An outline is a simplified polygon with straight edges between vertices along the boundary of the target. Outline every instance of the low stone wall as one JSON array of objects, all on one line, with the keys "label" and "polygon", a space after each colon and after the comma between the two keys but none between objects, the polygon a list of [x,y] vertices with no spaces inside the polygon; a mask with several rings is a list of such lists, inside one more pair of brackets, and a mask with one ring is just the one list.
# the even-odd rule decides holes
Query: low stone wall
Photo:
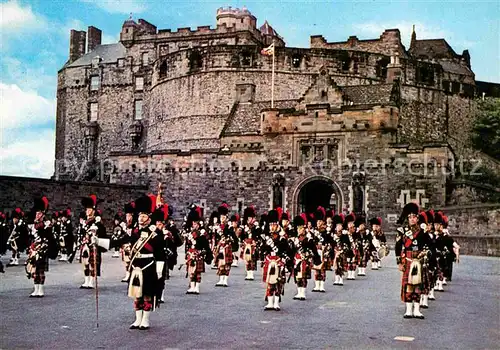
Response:
[{"label": "low stone wall", "polygon": [[25,212],[29,212],[33,205],[34,198],[45,196],[49,199],[49,212],[71,208],[73,213],[74,224],[78,219],[79,213],[84,210],[81,205],[81,199],[94,193],[101,202],[97,207],[103,211],[103,221],[107,226],[112,225],[112,220],[115,214],[119,210],[123,210],[124,205],[128,202],[137,198],[148,191],[146,186],[121,185],[111,184],[91,183],[68,181],[59,181],[43,179],[5,176],[0,176],[0,211],[5,212],[10,212],[17,207],[22,208]]}]

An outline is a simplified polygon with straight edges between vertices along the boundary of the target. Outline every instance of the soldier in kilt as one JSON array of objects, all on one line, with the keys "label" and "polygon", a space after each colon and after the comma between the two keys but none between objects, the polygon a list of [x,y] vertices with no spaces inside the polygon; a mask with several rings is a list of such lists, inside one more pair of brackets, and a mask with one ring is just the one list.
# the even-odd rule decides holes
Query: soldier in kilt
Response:
[{"label": "soldier in kilt", "polygon": [[[129,329],[135,329],[146,330],[150,328],[150,314],[159,304],[160,295],[163,288],[166,256],[165,255],[165,244],[162,231],[154,224],[151,215],[155,210],[156,206],[156,197],[152,195],[139,197],[135,202],[138,219],[138,236],[131,249],[130,274],[130,278],[128,286],[128,296],[134,299],[135,320]],[[162,220],[164,217],[156,217],[154,221]]]},{"label": "soldier in kilt", "polygon": [[289,270],[292,269],[293,262],[291,258],[293,255],[284,232],[279,225],[279,216],[277,210],[270,210],[267,217],[269,227],[268,236],[262,246],[263,263],[263,282],[266,283],[266,289],[265,300],[269,303],[265,306],[265,310],[274,310],[279,311],[280,307],[279,303],[284,292],[284,286],[286,279],[286,268],[288,264]]},{"label": "soldier in kilt", "polygon": [[254,280],[254,273],[257,269],[257,262],[259,254],[257,247],[260,246],[260,240],[262,232],[258,222],[256,220],[256,213],[254,207],[251,206],[244,209],[243,220],[245,224],[240,237],[241,247],[241,253],[240,257],[245,263],[246,275],[245,280]]},{"label": "soldier in kilt", "polygon": [[334,257],[332,246],[333,237],[327,232],[326,225],[326,212],[323,207],[319,206],[314,214],[316,221],[316,228],[313,232],[316,243],[317,251],[320,257],[321,263],[315,266],[315,286],[312,291],[325,293],[326,271],[331,270],[331,264]]},{"label": "soldier in kilt", "polygon": [[189,278],[189,288],[186,292],[186,294],[199,294],[202,274],[205,272],[205,263],[210,264],[212,263],[213,256],[205,230],[202,227],[202,222],[201,207],[193,206],[188,215],[186,223],[184,237],[185,235],[186,261],[186,278]]},{"label": "soldier in kilt", "polygon": [[348,235],[343,231],[344,223],[344,218],[343,214],[339,214],[334,216],[332,224],[335,225],[335,231],[333,239],[333,244],[335,255],[333,266],[335,276],[333,285],[343,285],[343,277],[345,273],[347,264],[347,255],[351,249],[351,244]]},{"label": "soldier in kilt", "polygon": [[10,229],[10,235],[8,239],[8,244],[12,252],[12,257],[9,262],[6,266],[18,266],[19,264],[20,253],[28,248],[29,237],[28,228],[24,220],[24,212],[20,208],[16,208],[11,214],[12,220],[12,225]]},{"label": "soldier in kilt", "polygon": [[348,274],[347,277],[348,280],[354,280],[356,276],[357,265],[360,259],[359,242],[358,237],[356,233],[355,221],[356,219],[355,214],[351,212],[350,214],[346,216],[344,223],[350,243],[350,249],[346,253],[346,270]]},{"label": "soldier in kilt", "polygon": [[367,264],[371,256],[371,252],[370,248],[372,244],[372,236],[366,228],[366,220],[364,217],[356,218],[355,224],[356,228],[356,235],[358,238],[358,244],[360,248],[360,256],[358,268],[358,276],[366,276],[366,270]]},{"label": "soldier in kilt", "polygon": [[416,318],[423,319],[424,315],[420,311],[420,296],[424,288],[422,269],[422,265],[426,264],[430,256],[431,252],[429,248],[430,244],[429,237],[419,225],[419,206],[414,203],[408,203],[404,208],[398,223],[402,224],[407,221],[407,225],[398,228],[396,239],[396,253],[398,268],[403,272],[402,276],[401,297],[406,306],[406,311],[403,318]]},{"label": "soldier in kilt", "polygon": [[294,218],[295,231],[297,232],[292,239],[293,239],[294,253],[294,265],[293,269],[294,279],[297,286],[297,293],[293,299],[296,300],[306,300],[306,293],[307,283],[311,276],[311,265],[318,266],[322,263],[321,258],[317,250],[316,244],[311,234],[307,234],[305,228],[307,216],[304,213]]},{"label": "soldier in kilt", "polygon": [[54,260],[57,256],[57,241],[55,240],[49,218],[45,216],[48,209],[49,203],[47,197],[43,197],[35,200],[33,210],[35,214],[34,222],[31,226],[33,240],[29,248],[29,253],[26,266],[26,271],[28,279],[32,278],[34,283],[34,290],[29,297],[44,297],[45,272],[49,270],[49,256]]},{"label": "soldier in kilt", "polygon": [[101,271],[102,253],[109,249],[109,240],[106,234],[106,230],[103,224],[96,208],[97,204],[97,198],[94,194],[82,199],[82,205],[86,211],[86,220],[83,229],[84,236],[81,251],[81,257],[84,273],[84,283],[79,287],[82,289],[91,289],[95,288],[95,279],[100,275]]}]

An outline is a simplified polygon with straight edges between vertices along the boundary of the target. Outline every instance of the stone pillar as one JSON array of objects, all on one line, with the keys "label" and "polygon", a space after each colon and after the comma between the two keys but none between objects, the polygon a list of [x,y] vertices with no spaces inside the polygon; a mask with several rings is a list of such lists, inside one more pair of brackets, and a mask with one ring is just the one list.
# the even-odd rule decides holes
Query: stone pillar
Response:
[{"label": "stone pillar", "polygon": [[79,31],[72,29],[70,32],[70,41],[69,60],[69,64],[75,61],[86,53],[86,31]]}]

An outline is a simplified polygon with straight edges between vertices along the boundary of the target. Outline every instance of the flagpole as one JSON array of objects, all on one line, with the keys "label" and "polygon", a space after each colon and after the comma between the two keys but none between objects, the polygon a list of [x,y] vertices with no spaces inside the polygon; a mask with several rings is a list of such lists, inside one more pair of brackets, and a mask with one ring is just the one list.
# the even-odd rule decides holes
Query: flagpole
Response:
[{"label": "flagpole", "polygon": [[275,52],[274,39],[272,45],[273,46],[272,55],[273,53],[272,60],[272,71],[271,94],[271,108],[274,108],[274,92],[275,74]]}]

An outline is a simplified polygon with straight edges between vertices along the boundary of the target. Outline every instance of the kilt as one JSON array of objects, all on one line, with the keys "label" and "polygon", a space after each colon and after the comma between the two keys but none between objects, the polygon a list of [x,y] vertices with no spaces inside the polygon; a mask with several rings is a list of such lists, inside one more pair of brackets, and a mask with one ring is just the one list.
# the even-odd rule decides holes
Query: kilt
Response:
[{"label": "kilt", "polygon": [[[285,282],[285,276],[283,275],[282,281],[279,282],[275,284],[267,284],[266,288],[266,292],[265,299],[267,302],[267,297],[272,296],[279,296],[281,302],[281,297],[284,293],[284,289],[285,285],[284,280]],[[284,275],[284,270],[283,273]]]},{"label": "kilt", "polygon": [[252,258],[252,260],[250,261],[246,261],[246,270],[249,271],[256,271],[257,269],[257,263],[256,258]]},{"label": "kilt", "polygon": [[[231,265],[233,262],[233,257],[232,248],[230,244],[224,246],[224,260],[223,265],[227,265],[231,266]],[[221,265],[222,265],[220,254],[222,254],[217,251],[216,259],[215,260],[216,266]]]},{"label": "kilt", "polygon": [[[147,259],[136,259],[133,266],[130,267],[133,271],[134,267],[142,269],[142,297],[149,297],[152,299],[160,293],[162,289],[162,279],[158,279],[156,268],[156,264],[154,260],[149,258]],[[134,283],[134,278],[131,277],[129,280],[129,286]]]},{"label": "kilt", "polygon": [[[412,285],[408,284],[409,277],[410,273],[410,268],[413,259],[417,259],[418,255],[422,252],[418,251],[409,251],[405,253],[406,260],[405,258],[404,262],[404,266],[402,278],[401,297],[403,302],[420,302],[420,296],[423,291],[424,286],[423,283],[416,285]],[[423,270],[422,272],[422,281],[423,279]]]},{"label": "kilt", "polygon": [[345,265],[346,266],[344,253],[340,253],[337,257],[336,264],[336,266],[334,266],[335,271],[335,275],[342,276],[344,275],[344,271],[346,271]]},{"label": "kilt", "polygon": [[189,269],[190,265],[194,267],[194,271],[193,269],[194,274],[198,274],[206,272],[205,271],[205,262],[202,256],[199,255],[199,251],[195,249],[192,248],[188,250],[186,257],[186,266],[189,273]]}]

